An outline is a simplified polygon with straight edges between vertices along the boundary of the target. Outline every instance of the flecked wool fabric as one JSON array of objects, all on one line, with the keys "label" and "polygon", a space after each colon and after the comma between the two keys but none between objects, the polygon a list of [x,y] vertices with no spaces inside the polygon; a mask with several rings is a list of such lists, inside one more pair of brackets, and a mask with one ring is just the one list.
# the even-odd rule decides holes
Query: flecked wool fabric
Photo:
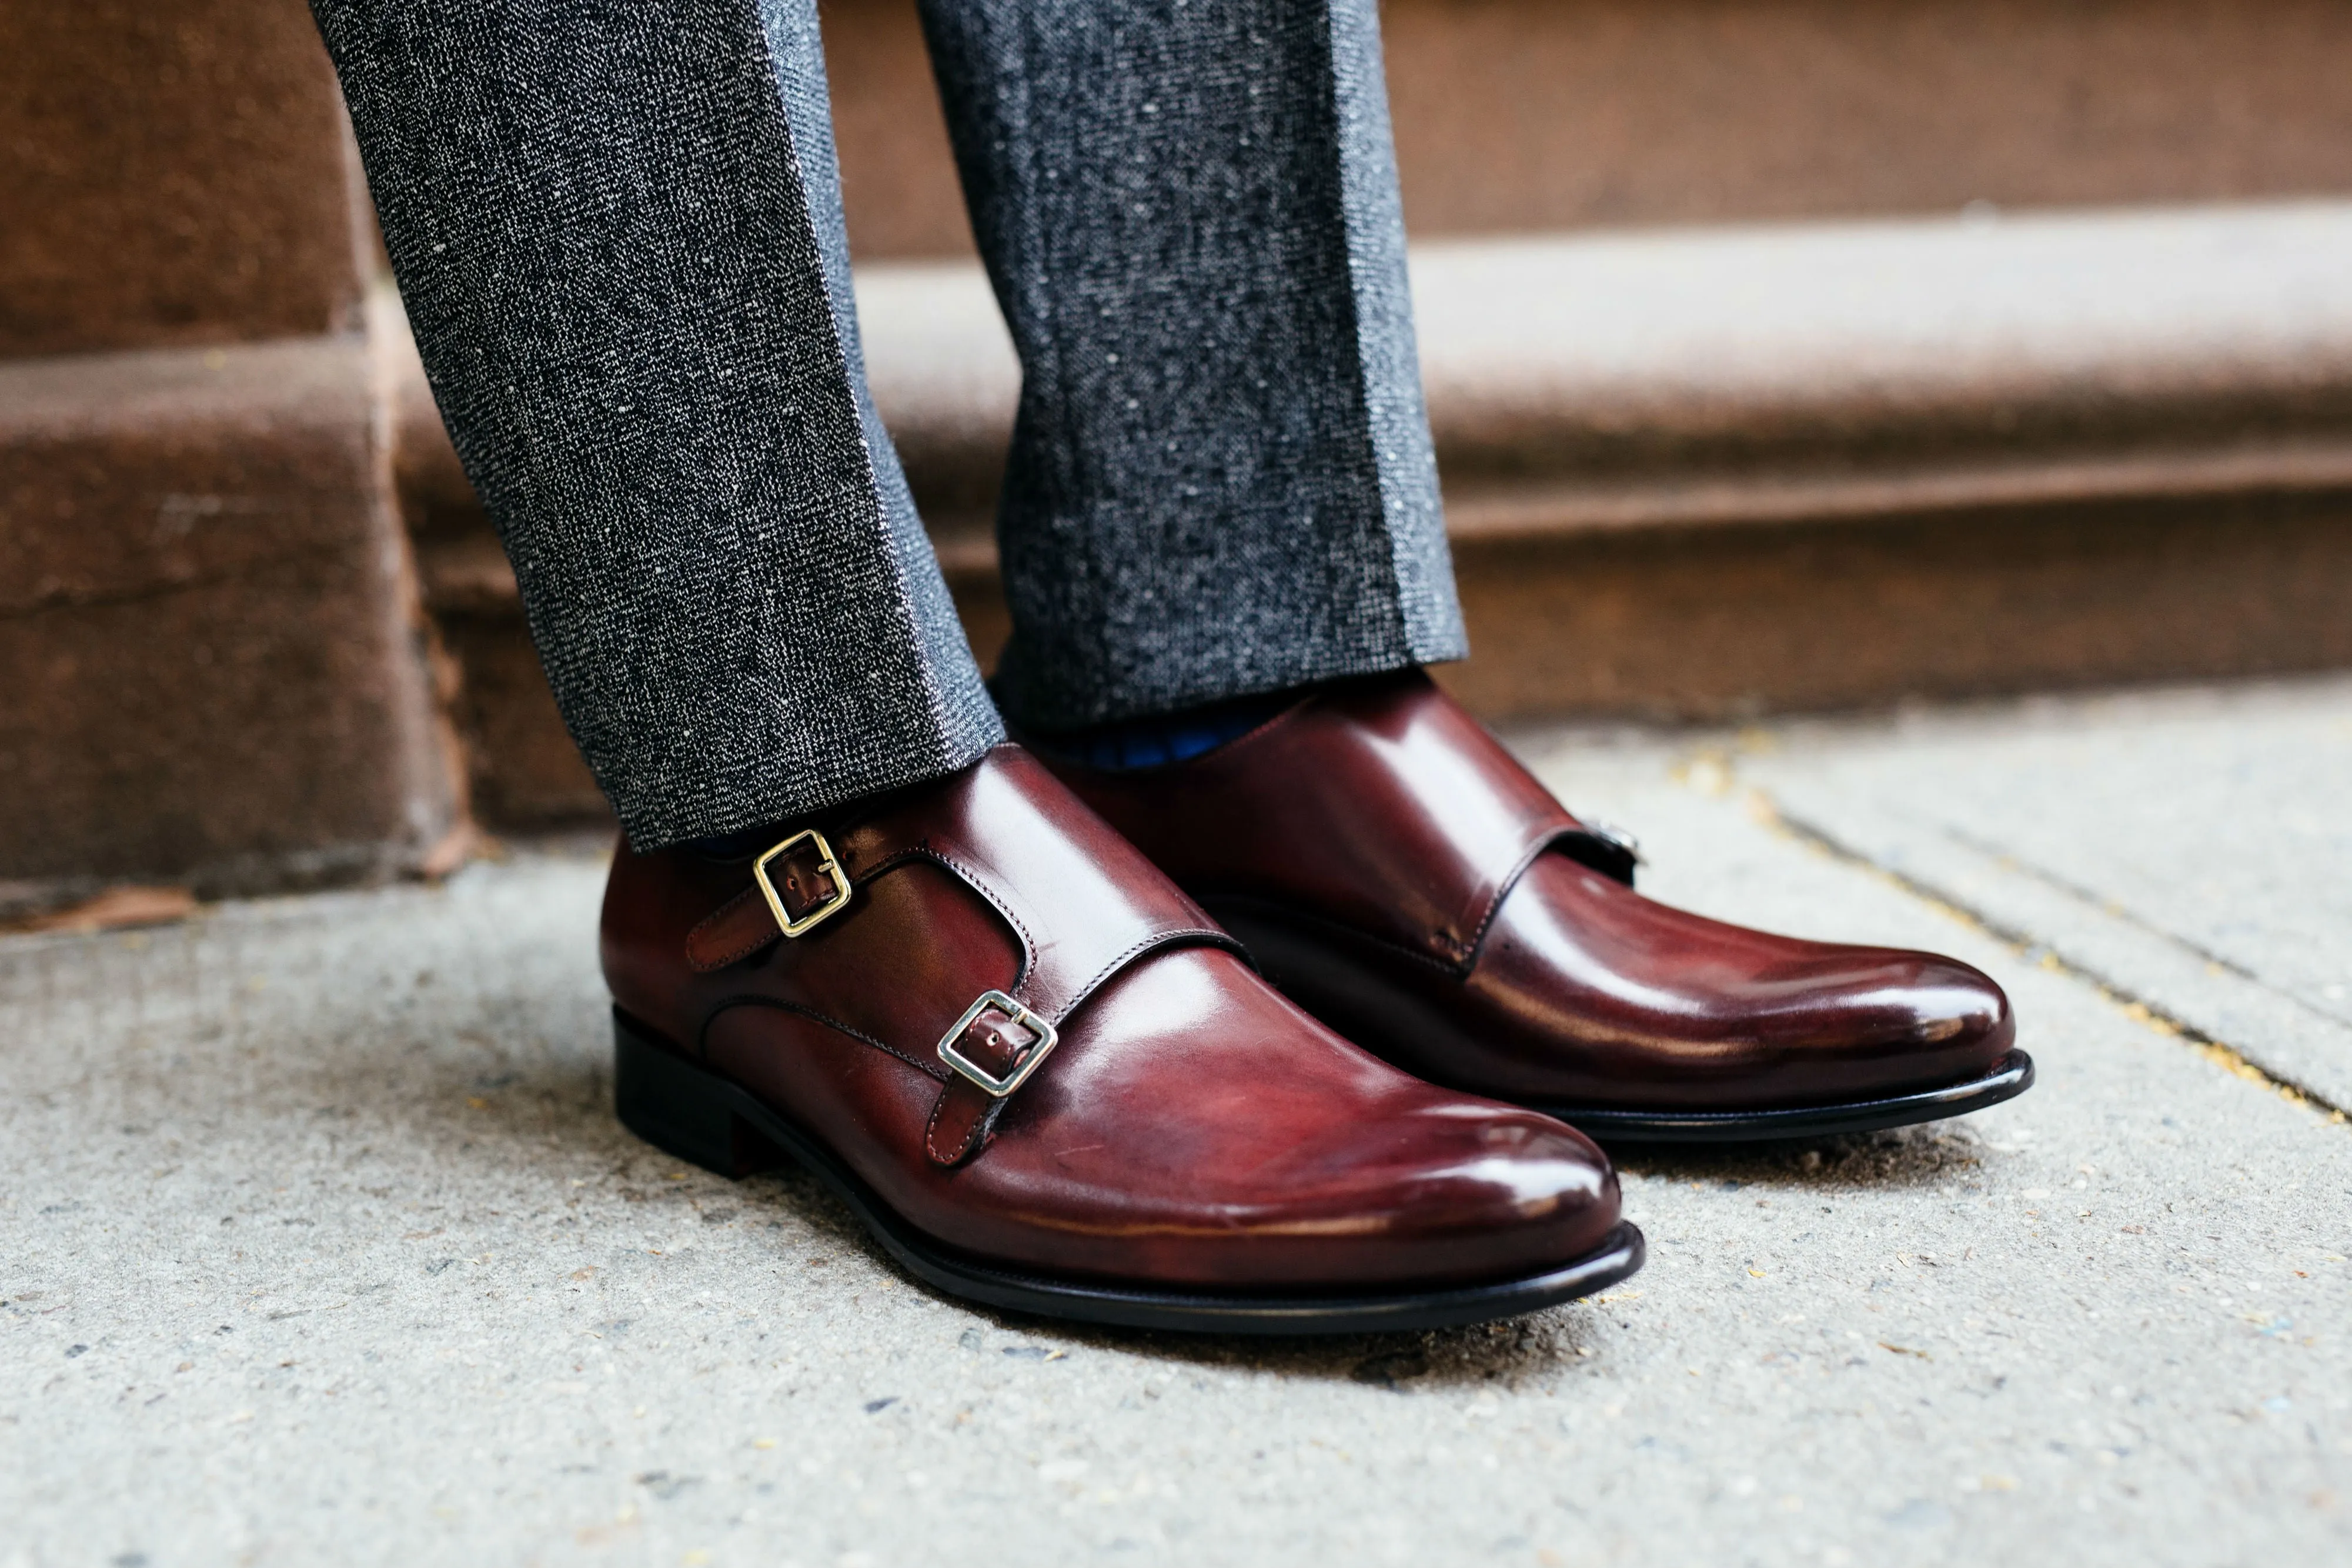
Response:
[{"label": "flecked wool fabric", "polygon": [[535,639],[566,722],[635,841],[649,846],[772,819],[965,766],[1002,735],[889,446],[864,390],[820,55],[810,5],[724,0],[478,0],[461,7],[397,0],[319,0],[314,9],[342,81],[400,287],[445,421],[512,559]]},{"label": "flecked wool fabric", "polygon": [[1024,366],[1024,392],[999,514],[1002,558],[1013,629],[994,688],[1018,727],[1049,732],[1459,655],[1465,652],[1413,344],[1402,221],[1373,0],[1284,4],[1272,0],[924,0],[922,12],[977,236]]},{"label": "flecked wool fabric", "polygon": [[[864,380],[813,0],[312,0],[344,88],[400,287],[445,421],[506,544],[560,708],[633,840],[643,848],[732,831],[958,769],[1003,736]],[[924,14],[980,237],[1027,371],[1001,529],[1015,628],[998,692],[1024,724],[1048,732],[1459,655],[1463,649],[1413,352],[1373,0],[1285,6],[1273,0],[930,0]]]}]

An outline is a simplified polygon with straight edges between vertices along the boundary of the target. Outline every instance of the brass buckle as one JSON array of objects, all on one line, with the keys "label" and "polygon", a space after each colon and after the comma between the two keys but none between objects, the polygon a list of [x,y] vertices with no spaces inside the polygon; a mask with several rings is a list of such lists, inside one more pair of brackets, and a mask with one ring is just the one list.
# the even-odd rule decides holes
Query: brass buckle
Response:
[{"label": "brass buckle", "polygon": [[[1058,1030],[1043,1018],[1002,991],[991,990],[982,993],[940,1040],[937,1053],[951,1069],[992,1096],[1001,1100],[1015,1092],[1047,1057],[1058,1042]],[[1010,1071],[1000,1079],[969,1059],[957,1047],[957,1042],[983,1012],[992,1009],[1004,1015],[1009,1021],[1035,1034],[1036,1041],[1021,1057]]]},{"label": "brass buckle", "polygon": [[[792,835],[758,857],[753,865],[753,875],[785,937],[797,937],[838,912],[849,903],[853,893],[850,881],[842,870],[826,838],[812,827]],[[805,841],[813,842],[818,857],[818,870],[830,878],[835,892],[824,904],[796,921],[791,918],[767,871],[770,862]]]}]

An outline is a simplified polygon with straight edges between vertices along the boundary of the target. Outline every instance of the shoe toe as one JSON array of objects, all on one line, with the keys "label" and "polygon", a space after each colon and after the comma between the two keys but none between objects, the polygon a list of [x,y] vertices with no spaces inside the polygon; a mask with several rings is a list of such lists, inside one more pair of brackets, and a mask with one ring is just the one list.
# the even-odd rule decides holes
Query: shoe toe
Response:
[{"label": "shoe toe", "polygon": [[1345,1177],[1326,1196],[1332,1207],[1372,1221],[1391,1255],[1386,1267],[1426,1278],[1502,1277],[1537,1272],[1583,1256],[1601,1245],[1621,1217],[1619,1181],[1605,1155],[1581,1134],[1541,1113],[1438,1092],[1421,1094],[1381,1126],[1364,1127],[1363,1155],[1349,1161]]},{"label": "shoe toe", "polygon": [[1871,954],[1866,973],[1831,1010],[1846,1014],[1845,1028],[1829,1019],[1829,1042],[1883,1052],[1891,1058],[1952,1076],[1969,1069],[1988,1069],[2014,1044],[2015,1020],[2005,993],[1988,975],[1959,960],[1921,951]]}]

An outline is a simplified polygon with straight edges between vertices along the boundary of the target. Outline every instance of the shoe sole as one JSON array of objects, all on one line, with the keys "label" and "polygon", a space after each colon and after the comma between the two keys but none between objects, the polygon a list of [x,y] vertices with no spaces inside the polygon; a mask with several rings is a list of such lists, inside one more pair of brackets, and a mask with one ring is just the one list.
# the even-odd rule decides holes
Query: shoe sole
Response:
[{"label": "shoe sole", "polygon": [[1659,1112],[1553,1106],[1534,1107],[1572,1125],[1603,1145],[1629,1144],[1732,1144],[1801,1139],[1883,1130],[1973,1113],[2015,1097],[2032,1086],[2036,1073],[2030,1055],[2012,1049],[1986,1075],[1933,1090],[1836,1105],[1731,1112]]},{"label": "shoe sole", "polygon": [[1008,1270],[958,1254],[912,1229],[835,1155],[740,1087],[667,1048],[615,1009],[615,1105],[621,1121],[636,1135],[676,1156],[734,1179],[791,1160],[819,1177],[905,1271],[944,1293],[986,1306],[1089,1323],[1187,1332],[1288,1335],[1417,1331],[1478,1323],[1538,1310],[1597,1291],[1633,1275],[1644,1261],[1644,1240],[1634,1225],[1621,1222],[1596,1251],[1530,1277],[1484,1285],[1348,1296],[1228,1295],[1134,1288]]}]

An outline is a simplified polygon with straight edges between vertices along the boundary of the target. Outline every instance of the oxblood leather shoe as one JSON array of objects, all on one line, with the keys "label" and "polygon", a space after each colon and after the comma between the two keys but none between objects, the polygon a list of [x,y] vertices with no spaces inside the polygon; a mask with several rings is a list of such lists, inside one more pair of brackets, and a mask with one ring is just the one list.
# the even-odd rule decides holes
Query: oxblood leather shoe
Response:
[{"label": "oxblood leather shoe", "polygon": [[618,1113],[637,1134],[683,1158],[739,1176],[791,1155],[826,1181],[908,1270],[946,1291],[999,1307],[1137,1326],[1273,1333],[1413,1329],[1483,1321],[1599,1290],[1640,1266],[1640,1233],[1620,1220],[1617,1179],[1597,1147],[1549,1117],[1425,1084],[1355,1048],[1286,1001],[1251,972],[1235,942],[1022,749],[1006,745],[961,774],[799,825],[761,855],[729,861],[686,850],[616,854],[604,903],[602,951],[616,1013]]},{"label": "oxblood leather shoe", "polygon": [[1542,1109],[1605,1141],[1737,1141],[1886,1127],[1970,1112],[2021,1092],[2032,1080],[2005,996],[1990,978],[1961,962],[1924,953],[1801,941],[1738,927],[1661,905],[1633,892],[1631,844],[1576,821],[1475,721],[1418,671],[1330,686],[1206,755],[1159,768],[1104,772],[1047,755],[1057,775],[1240,937],[1276,985],[1346,1037],[1430,1082]]}]

